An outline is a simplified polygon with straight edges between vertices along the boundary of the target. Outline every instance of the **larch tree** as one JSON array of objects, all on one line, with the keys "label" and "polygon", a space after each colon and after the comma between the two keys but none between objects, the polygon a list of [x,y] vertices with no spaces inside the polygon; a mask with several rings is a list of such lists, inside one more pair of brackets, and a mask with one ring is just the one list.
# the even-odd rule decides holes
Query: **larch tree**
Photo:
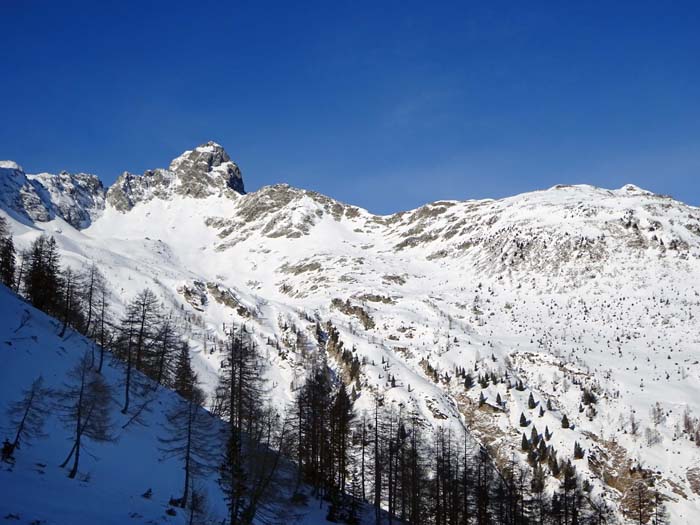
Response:
[{"label": "larch tree", "polygon": [[73,443],[72,448],[61,467],[65,467],[73,457],[73,464],[69,474],[69,478],[74,478],[78,471],[81,451],[85,445],[85,439],[100,442],[112,440],[112,424],[110,415],[111,395],[111,389],[103,377],[91,365],[91,359],[86,352],[68,374],[68,381],[63,390],[58,393],[60,417],[66,426],[73,434]]},{"label": "larch tree", "polygon": [[106,279],[95,263],[91,262],[89,266],[84,269],[78,274],[77,281],[80,283],[78,292],[84,313],[84,325],[81,331],[88,337],[95,338],[99,332],[99,312],[101,305],[102,292],[106,287]]},{"label": "larch tree", "polygon": [[145,366],[157,341],[159,323],[161,311],[159,301],[153,292],[146,288],[140,292],[128,305],[120,326],[117,353],[126,363],[126,370],[124,384],[124,400],[122,413],[127,414],[130,406],[132,389],[136,383],[134,370],[144,371]]},{"label": "larch tree", "polygon": [[215,395],[213,410],[216,415],[228,421],[228,433],[222,461],[219,466],[220,484],[224,492],[229,510],[229,520],[231,524],[245,524],[252,523],[268,491],[279,463],[286,427],[279,415],[267,407],[263,383],[263,362],[256,346],[244,327],[230,328],[225,347],[225,354]]},{"label": "larch tree", "polygon": [[193,480],[214,468],[212,460],[214,456],[213,429],[213,418],[202,408],[206,399],[204,394],[197,385],[196,375],[193,373],[188,359],[179,361],[178,365],[184,368],[180,376],[186,384],[181,384],[181,396],[166,414],[165,435],[159,438],[161,445],[160,449],[164,458],[176,458],[182,461],[184,475],[182,496],[172,503],[185,509],[190,502]]},{"label": "larch tree", "polygon": [[34,241],[29,251],[25,280],[25,293],[33,306],[51,315],[58,314],[60,302],[60,260],[55,239],[42,235]]},{"label": "larch tree", "polygon": [[12,441],[6,440],[7,451],[3,450],[3,456],[11,457],[13,452],[19,448],[21,444],[29,444],[33,438],[44,437],[43,428],[46,418],[50,412],[51,389],[44,386],[43,377],[39,376],[32,383],[29,388],[22,392],[22,398],[9,406],[7,410],[8,430],[14,434]]},{"label": "larch tree", "polygon": [[15,286],[15,276],[16,254],[12,236],[7,226],[6,220],[0,217],[0,281],[13,290]]},{"label": "larch tree", "polygon": [[181,338],[177,330],[171,314],[162,319],[158,328],[156,337],[151,349],[151,357],[148,363],[147,374],[155,381],[156,385],[170,385],[174,371],[173,364],[173,356],[176,352],[177,348],[181,346]]},{"label": "larch tree", "polygon": [[58,307],[62,326],[59,337],[63,337],[68,327],[79,329],[81,326],[82,311],[79,299],[78,284],[78,276],[70,267],[66,267],[61,273],[60,288],[61,301]]},{"label": "larch tree", "polygon": [[92,337],[99,347],[99,359],[97,369],[98,374],[102,372],[104,361],[104,353],[111,346],[113,338],[113,333],[111,330],[111,316],[110,311],[111,295],[106,280],[102,279],[96,281],[95,288],[93,296],[97,298],[95,308],[95,314],[96,318],[92,332]]}]

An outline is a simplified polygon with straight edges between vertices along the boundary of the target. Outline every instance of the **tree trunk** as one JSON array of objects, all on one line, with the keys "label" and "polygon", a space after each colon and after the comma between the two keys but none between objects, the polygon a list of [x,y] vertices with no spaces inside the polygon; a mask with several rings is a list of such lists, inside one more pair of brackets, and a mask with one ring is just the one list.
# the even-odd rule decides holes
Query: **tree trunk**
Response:
[{"label": "tree trunk", "polygon": [[122,410],[122,414],[127,414],[129,406],[130,398],[130,388],[132,368],[132,347],[131,342],[132,330],[130,326],[129,333],[129,340],[127,346],[127,364],[125,386],[125,399],[124,406]]},{"label": "tree trunk", "polygon": [[32,388],[30,396],[28,402],[16,434],[14,441],[12,445],[14,451],[18,446],[21,434],[24,428],[27,416],[31,408],[35,394],[35,390]]},{"label": "tree trunk", "polygon": [[106,307],[104,293],[103,294],[101,303],[100,320],[100,357],[97,372],[101,373],[103,365],[104,357],[104,351],[106,342],[105,339],[105,317],[106,313],[105,311]]},{"label": "tree trunk", "polygon": [[75,453],[74,458],[74,463],[68,477],[72,479],[76,476],[78,469],[81,443],[82,431],[83,431],[82,426],[83,398],[84,394],[86,369],[83,363],[80,391],[77,404],[76,425],[76,437],[74,445],[74,449]]},{"label": "tree trunk", "polygon": [[186,508],[189,490],[190,474],[190,464],[192,431],[193,419],[193,405],[192,401],[188,401],[188,417],[187,440],[185,456],[185,475],[183,495],[181,499],[181,507]]}]

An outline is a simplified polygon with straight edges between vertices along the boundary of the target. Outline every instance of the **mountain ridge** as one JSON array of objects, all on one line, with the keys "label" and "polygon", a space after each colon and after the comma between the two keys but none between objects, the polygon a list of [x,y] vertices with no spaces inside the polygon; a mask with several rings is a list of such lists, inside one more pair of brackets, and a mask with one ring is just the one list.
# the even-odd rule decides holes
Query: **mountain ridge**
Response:
[{"label": "mountain ridge", "polygon": [[[124,171],[111,186],[106,187],[97,175],[81,173],[73,174],[63,171],[55,175],[49,173],[27,174],[19,164],[10,160],[0,161],[0,169],[7,178],[13,172],[29,176],[54,196],[62,193],[55,190],[53,181],[61,179],[83,179],[82,185],[93,198],[92,210],[84,209],[85,205],[75,202],[74,206],[81,207],[82,215],[95,213],[108,204],[121,211],[127,211],[139,202],[153,198],[168,198],[174,194],[182,194],[200,198],[204,198],[218,192],[226,193],[229,189],[238,194],[245,194],[243,178],[239,168],[220,144],[209,141],[183,153],[171,160],[167,169],[162,168],[150,169],[139,175]],[[558,184],[551,187],[502,198],[491,198],[456,200],[441,200],[429,202],[414,209],[379,215],[366,211],[377,217],[389,218],[415,212],[425,207],[442,203],[483,203],[505,201],[512,198],[560,190],[588,191],[608,193],[613,192],[671,198],[665,195],[658,195],[633,184],[626,184],[618,189],[609,189],[583,184]],[[252,193],[278,188],[287,188],[291,190],[312,193],[325,200],[359,209],[363,208],[308,190],[292,187],[282,182],[259,188]],[[91,222],[83,217],[79,219],[69,217],[68,222],[80,229],[86,227]],[[35,214],[33,219],[46,221],[50,215]],[[57,203],[44,203],[46,208]]]}]

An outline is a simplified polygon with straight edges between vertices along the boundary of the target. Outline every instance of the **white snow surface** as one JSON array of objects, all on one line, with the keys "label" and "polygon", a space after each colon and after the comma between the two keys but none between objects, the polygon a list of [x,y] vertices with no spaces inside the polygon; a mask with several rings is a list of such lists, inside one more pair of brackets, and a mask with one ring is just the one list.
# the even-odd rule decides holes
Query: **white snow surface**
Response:
[{"label": "white snow surface", "polygon": [[[165,412],[179,401],[177,394],[161,387],[140,419],[123,428],[132,415],[122,415],[118,401],[125,367],[107,355],[102,374],[113,388],[114,398],[111,409],[115,440],[107,443],[88,442],[81,456],[79,475],[74,479],[67,478],[68,469],[58,468],[72,447],[71,429],[65,426],[53,409],[43,430],[46,435],[22,444],[15,454],[15,464],[0,463],[0,518],[10,523],[56,525],[187,524],[187,511],[168,505],[169,499],[182,495],[183,469],[181,459],[164,457],[159,439],[167,437]],[[4,286],[0,284],[0,354],[3,366],[0,372],[0,406],[3,410],[0,426],[0,438],[10,437],[4,417],[4,408],[21,398],[21,394],[39,375],[44,378],[44,386],[60,391],[67,381],[67,373],[83,354],[99,351],[92,342],[71,331],[63,338],[57,335],[61,330],[61,323],[26,304]],[[197,476],[195,486],[207,495],[207,523],[221,523],[228,514],[218,482],[218,472]],[[327,506],[312,499],[308,505],[276,509],[292,524],[326,524]],[[153,492],[149,499],[142,496],[149,489]],[[213,434],[212,443],[220,438]],[[165,514],[169,508],[175,515]]]},{"label": "white snow surface", "polygon": [[3,168],[13,170],[23,171],[23,169],[20,165],[13,161],[9,160],[0,160],[0,168]]},{"label": "white snow surface", "polygon": [[[496,454],[526,460],[520,449],[520,414],[524,412],[541,433],[548,427],[560,459],[572,458],[575,440],[586,450],[587,459],[575,461],[577,470],[616,506],[625,494],[605,484],[587,458],[601,461],[607,474],[627,479],[631,465],[639,465],[655,474],[657,488],[667,496],[673,523],[690,523],[700,512],[700,487],[692,487],[688,477],[700,472],[700,449],[683,430],[683,414],[700,417],[700,209],[629,185],[614,191],[585,185],[561,186],[499,200],[442,201],[390,216],[379,216],[307,190],[276,184],[248,194],[214,192],[204,199],[175,194],[152,195],[123,212],[107,204],[85,229],[77,230],[59,217],[27,225],[8,212],[18,246],[27,246],[43,231],[56,237],[66,263],[80,267],[92,259],[102,268],[122,306],[146,285],[156,291],[167,306],[187,313],[182,326],[192,344],[195,366],[209,391],[213,388],[220,359],[216,346],[224,323],[244,323],[251,328],[269,363],[268,376],[275,402],[283,408],[306,372],[301,353],[318,350],[314,340],[315,320],[334,323],[345,346],[364,359],[357,412],[371,407],[373,392],[383,392],[388,402],[423,415],[428,425],[448,425],[489,446]],[[480,385],[466,392],[454,373],[455,365],[471,370],[473,376],[491,370],[525,382],[525,392],[491,384],[484,392],[490,405],[500,393],[506,409],[485,412],[476,408]],[[596,416],[579,410],[583,385],[597,390]],[[541,418],[526,406],[530,391],[543,407],[548,399],[554,407]],[[334,303],[335,298],[361,308],[372,319],[370,324]],[[656,426],[651,420],[650,409],[658,401],[667,417]],[[435,381],[425,373],[425,361],[451,379]],[[660,443],[647,444],[645,429],[659,431]],[[629,434],[631,413],[640,423],[639,434]],[[565,412],[574,429],[561,429],[560,420]],[[389,386],[388,375],[396,377],[396,387]],[[228,304],[216,300],[224,294]]]}]

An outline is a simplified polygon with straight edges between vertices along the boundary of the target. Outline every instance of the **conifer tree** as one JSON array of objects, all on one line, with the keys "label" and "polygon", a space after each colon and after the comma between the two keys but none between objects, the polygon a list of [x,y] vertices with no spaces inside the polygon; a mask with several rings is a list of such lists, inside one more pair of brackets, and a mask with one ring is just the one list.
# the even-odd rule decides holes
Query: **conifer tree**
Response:
[{"label": "conifer tree", "polygon": [[158,325],[160,314],[160,307],[157,297],[150,289],[144,289],[130,302],[126,309],[126,313],[121,323],[117,350],[118,354],[126,363],[126,370],[124,384],[124,401],[122,413],[127,414],[129,410],[132,390],[135,385],[135,377],[134,370],[143,370],[147,363],[150,363],[151,353],[158,335]]},{"label": "conifer tree", "polygon": [[78,287],[78,292],[84,314],[84,325],[82,331],[88,337],[95,338],[99,331],[99,314],[103,292],[106,287],[106,279],[95,263],[91,262],[85,269],[81,271],[77,277]]},{"label": "conifer tree", "polygon": [[68,327],[77,328],[81,325],[82,312],[80,306],[77,288],[77,277],[71,268],[67,267],[61,272],[60,287],[61,302],[58,306],[60,316],[62,323],[62,328],[59,337],[63,337]]},{"label": "conifer tree", "polygon": [[655,504],[655,498],[653,493],[649,488],[647,484],[644,480],[637,480],[629,490],[624,499],[627,503],[630,517],[639,525],[644,525],[653,517]]},{"label": "conifer tree", "polygon": [[21,444],[30,444],[32,439],[44,436],[43,429],[44,423],[50,411],[49,403],[52,391],[44,386],[43,377],[39,376],[32,383],[29,388],[22,392],[22,399],[11,404],[7,410],[8,430],[14,433],[13,441],[5,440],[7,449],[3,448],[3,459],[9,459]]},{"label": "conifer tree", "polygon": [[537,405],[532,394],[532,392],[530,392],[528,400],[528,408],[531,409],[535,409]]},{"label": "conifer tree", "polygon": [[195,373],[191,365],[189,346],[186,342],[181,342],[179,351],[175,362],[172,386],[173,390],[185,399],[191,399],[196,385],[196,380]]},{"label": "conifer tree", "polygon": [[92,336],[99,346],[100,352],[97,372],[101,374],[104,361],[104,353],[111,344],[114,335],[110,331],[111,318],[110,313],[110,304],[111,296],[105,279],[96,281],[96,288],[94,292],[97,297],[95,329],[92,332]]},{"label": "conifer tree", "polygon": [[57,313],[60,302],[60,277],[59,273],[60,261],[57,247],[54,237],[48,238],[44,234],[34,241],[29,252],[29,257],[25,280],[25,292],[30,303],[37,308],[52,315]]},{"label": "conifer tree", "polygon": [[66,467],[72,456],[73,464],[69,474],[69,478],[75,478],[79,467],[80,454],[85,445],[85,439],[99,442],[112,440],[111,429],[112,425],[110,415],[111,389],[102,376],[91,367],[91,359],[86,352],[68,375],[69,381],[58,395],[60,415],[67,428],[73,432],[73,447],[61,467]]},{"label": "conifer tree", "polygon": [[331,451],[334,463],[333,468],[333,488],[343,494],[346,488],[346,481],[348,473],[348,464],[351,444],[350,441],[353,421],[355,417],[353,407],[353,402],[350,397],[344,384],[341,383],[334,397],[330,415]]},{"label": "conifer tree", "polygon": [[11,289],[15,289],[15,275],[16,271],[15,267],[16,261],[16,253],[12,237],[6,227],[5,222],[0,227],[0,281]]},{"label": "conifer tree", "polygon": [[522,451],[526,452],[530,450],[530,443],[525,433],[523,433],[522,436],[521,447]]},{"label": "conifer tree", "polygon": [[223,458],[219,466],[220,482],[228,505],[230,523],[248,524],[253,522],[263,499],[267,496],[277,468],[286,438],[286,421],[280,419],[279,415],[267,406],[263,389],[263,362],[254,343],[245,328],[229,329],[219,381],[216,391],[213,410],[216,415],[228,421],[228,433]]},{"label": "conifer tree", "polygon": [[181,342],[171,315],[169,315],[161,320],[151,351],[151,357],[148,362],[147,367],[147,374],[159,385],[170,385],[173,372],[173,356]]},{"label": "conifer tree", "polygon": [[532,516],[534,523],[541,524],[545,523],[546,509],[545,493],[546,483],[546,476],[544,470],[540,464],[536,464],[533,470],[530,483],[530,487],[533,497],[533,516]]},{"label": "conifer tree", "polygon": [[553,477],[558,477],[560,473],[560,468],[556,452],[553,448],[550,448],[548,456],[548,466],[551,473]]},{"label": "conifer tree", "polygon": [[[194,478],[212,470],[214,453],[212,437],[214,435],[211,416],[202,409],[205,399],[203,392],[198,388],[195,374],[190,373],[186,380],[188,385],[181,385],[181,399],[177,401],[166,414],[165,436],[159,438],[161,445],[161,451],[164,458],[177,458],[182,461],[184,474],[182,496],[176,500],[175,504],[185,509],[190,501],[190,494]],[[189,364],[179,363],[191,372]]]},{"label": "conifer tree", "polygon": [[467,373],[464,378],[464,386],[465,390],[470,390],[474,385],[474,381],[472,376],[471,373]]}]

